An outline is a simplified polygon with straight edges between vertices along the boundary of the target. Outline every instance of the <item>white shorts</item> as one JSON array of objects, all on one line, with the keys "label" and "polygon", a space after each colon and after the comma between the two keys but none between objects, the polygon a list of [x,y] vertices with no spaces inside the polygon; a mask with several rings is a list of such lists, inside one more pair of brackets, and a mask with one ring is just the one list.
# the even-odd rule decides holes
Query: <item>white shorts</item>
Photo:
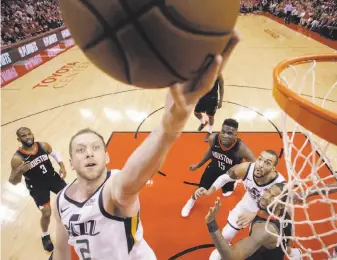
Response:
[{"label": "white shorts", "polygon": [[227,221],[229,225],[235,229],[240,230],[245,227],[239,226],[236,223],[240,214],[244,212],[258,212],[259,209],[256,201],[251,198],[248,192],[246,192],[242,199],[238,202],[234,209],[230,211]]},{"label": "white shorts", "polygon": [[129,256],[128,260],[157,260],[156,256],[154,252],[148,244],[143,238],[142,240],[135,244]]}]

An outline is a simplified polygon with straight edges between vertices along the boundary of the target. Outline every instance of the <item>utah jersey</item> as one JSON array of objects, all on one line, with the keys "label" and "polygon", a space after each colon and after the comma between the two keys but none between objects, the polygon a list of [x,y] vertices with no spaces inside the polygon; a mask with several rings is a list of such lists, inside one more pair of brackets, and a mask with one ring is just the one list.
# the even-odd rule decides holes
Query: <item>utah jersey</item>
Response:
[{"label": "utah jersey", "polygon": [[111,175],[119,171],[107,172],[107,177],[105,181],[96,191],[92,196],[82,203],[77,202],[73,200],[66,195],[66,191],[73,184],[70,184],[58,194],[57,201],[58,211],[62,222],[68,233],[69,237],[68,244],[73,246],[80,259],[103,260],[151,260],[156,259],[154,253],[143,238],[143,228],[138,214],[132,217],[120,217],[111,215],[103,208],[103,189],[104,185]]},{"label": "utah jersey", "polygon": [[256,183],[255,179],[254,178],[254,173],[255,163],[251,163],[248,167],[248,169],[246,175],[243,179],[243,183],[247,191],[247,192],[254,201],[258,202],[264,191],[265,190],[271,187],[273,184],[278,183],[286,183],[286,181],[282,175],[278,173],[277,173],[275,177],[267,183],[262,185]]},{"label": "utah jersey", "polygon": [[277,173],[275,177],[266,184],[260,185],[256,183],[254,177],[254,173],[255,163],[250,163],[247,170],[245,177],[243,179],[243,183],[246,191],[243,197],[237,204],[230,212],[227,220],[229,225],[238,230],[242,229],[242,226],[239,226],[237,223],[239,216],[244,212],[258,212],[259,208],[258,205],[260,197],[262,196],[265,190],[269,188],[276,183],[284,183],[286,182],[284,178],[281,174]]},{"label": "utah jersey", "polygon": [[219,134],[216,134],[214,143],[211,147],[212,158],[210,163],[209,166],[211,166],[213,170],[215,170],[219,171],[223,173],[227,172],[230,168],[237,164],[241,163],[243,159],[240,155],[239,152],[239,148],[241,141],[241,139],[237,138],[231,146],[227,148],[222,145]]},{"label": "utah jersey", "polygon": [[29,154],[24,151],[20,148],[15,153],[20,156],[24,162],[30,162],[30,168],[27,172],[23,174],[28,188],[31,189],[45,187],[46,182],[48,182],[52,176],[56,174],[48,155],[48,153],[44,150],[39,142],[35,142],[33,145],[35,152],[34,154]]},{"label": "utah jersey", "polygon": [[[283,260],[285,255],[282,249],[281,244],[280,246],[273,249],[269,249],[263,246],[258,249],[255,253],[246,259],[247,260],[270,260],[268,259],[277,260]],[[281,226],[279,220],[275,219],[272,218],[269,223],[273,225],[278,233],[280,234],[281,232],[281,228],[283,228],[282,235],[289,237],[292,235],[292,224],[290,223],[286,223],[286,225]],[[251,224],[252,228],[254,224],[259,223],[266,223],[267,219],[265,217],[258,214],[254,219]],[[282,240],[282,244],[283,242],[285,249],[287,246],[288,241],[284,240]],[[290,216],[286,213],[286,219],[290,220]],[[251,235],[252,230],[251,229],[249,235]]]}]

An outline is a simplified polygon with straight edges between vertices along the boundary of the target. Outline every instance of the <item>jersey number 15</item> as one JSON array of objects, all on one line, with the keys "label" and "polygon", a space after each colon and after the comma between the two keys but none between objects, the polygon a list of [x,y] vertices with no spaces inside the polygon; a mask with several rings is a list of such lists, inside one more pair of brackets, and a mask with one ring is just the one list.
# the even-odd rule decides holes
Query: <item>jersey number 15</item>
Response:
[{"label": "jersey number 15", "polygon": [[218,161],[218,166],[221,170],[225,171],[225,169],[226,167],[224,162]]}]

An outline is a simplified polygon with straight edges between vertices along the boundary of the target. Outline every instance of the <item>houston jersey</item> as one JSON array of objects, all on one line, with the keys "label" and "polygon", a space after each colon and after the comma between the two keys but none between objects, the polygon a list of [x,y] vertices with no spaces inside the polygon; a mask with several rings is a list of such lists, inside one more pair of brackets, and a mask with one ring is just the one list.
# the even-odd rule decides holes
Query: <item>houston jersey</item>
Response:
[{"label": "houston jersey", "polygon": [[143,228],[139,217],[139,213],[135,216],[126,218],[111,215],[104,210],[103,203],[102,192],[104,185],[110,176],[118,172],[117,170],[107,172],[107,177],[105,181],[96,191],[92,196],[85,201],[81,203],[74,201],[66,195],[66,191],[72,184],[67,185],[57,196],[57,205],[59,214],[62,222],[68,233],[69,237],[68,244],[73,246],[80,259],[103,260],[125,260],[154,259],[152,251],[143,239]]},{"label": "houston jersey", "polygon": [[[263,246],[257,250],[254,254],[247,258],[247,260],[265,260],[269,259],[276,260],[283,260],[285,255],[283,251],[281,246],[277,247],[273,249],[269,249]],[[287,222],[282,226],[283,230],[282,233],[283,235],[288,237],[292,236],[292,224]],[[259,223],[264,223],[268,220],[264,217],[258,214],[254,219],[251,224],[251,228],[254,224]],[[271,219],[269,223],[273,225],[280,235],[281,225],[278,219]],[[287,247],[288,240],[281,240],[285,247]],[[291,220],[290,216],[286,213],[286,219]],[[250,229],[250,236],[251,234],[252,229]]]},{"label": "houston jersey", "polygon": [[256,183],[256,182],[254,178],[254,173],[255,163],[250,163],[245,177],[243,179],[243,183],[245,187],[251,198],[257,202],[258,202],[264,191],[276,183],[286,183],[286,181],[283,176],[279,173],[277,173],[275,177],[267,183],[262,185]]},{"label": "houston jersey", "polygon": [[48,154],[41,146],[40,142],[34,142],[33,147],[36,152],[33,154],[29,154],[21,149],[17,150],[16,154],[20,156],[24,162],[30,162],[30,168],[24,175],[27,186],[29,189],[40,188],[45,186],[46,182],[48,182],[50,177],[51,176],[55,175],[55,171],[49,158]]},{"label": "houston jersey", "polygon": [[241,139],[237,138],[231,146],[231,147],[227,148],[222,145],[219,134],[216,134],[214,143],[211,147],[211,151],[212,155],[211,161],[209,165],[214,169],[224,173],[230,169],[233,166],[241,163],[243,159],[239,154],[239,148],[241,141]]},{"label": "houston jersey", "polygon": [[216,97],[217,99],[218,95],[219,84],[219,80],[218,78],[215,82],[213,88],[204,96],[209,96]]}]

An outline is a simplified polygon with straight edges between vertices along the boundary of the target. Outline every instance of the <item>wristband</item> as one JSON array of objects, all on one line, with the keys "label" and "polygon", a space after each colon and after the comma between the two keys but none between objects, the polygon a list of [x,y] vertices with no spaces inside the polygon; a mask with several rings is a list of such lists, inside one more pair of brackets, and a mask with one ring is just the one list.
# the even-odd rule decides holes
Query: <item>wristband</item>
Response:
[{"label": "wristband", "polygon": [[52,149],[52,152],[50,154],[58,163],[63,161],[62,160],[62,159],[60,155],[56,150]]},{"label": "wristband", "polygon": [[215,220],[214,220],[209,223],[207,223],[208,230],[210,233],[214,233],[215,232],[219,229],[217,224]]}]

